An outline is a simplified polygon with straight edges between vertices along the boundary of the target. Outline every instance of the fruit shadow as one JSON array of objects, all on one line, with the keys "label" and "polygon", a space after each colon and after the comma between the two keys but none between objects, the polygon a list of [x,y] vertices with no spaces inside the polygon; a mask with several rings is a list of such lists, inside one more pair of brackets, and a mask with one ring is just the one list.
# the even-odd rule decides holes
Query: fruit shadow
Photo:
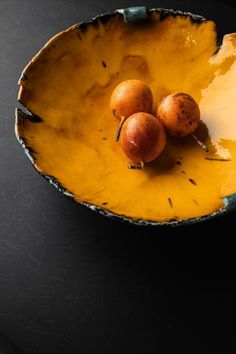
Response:
[{"label": "fruit shadow", "polygon": [[[184,150],[192,150],[197,148],[201,149],[196,142],[192,136],[181,137],[181,138],[177,137],[173,137],[167,136],[167,143],[165,148],[161,155],[155,160],[149,163],[145,166],[146,172],[152,177],[159,175],[164,175],[172,173],[174,169],[182,165],[183,155]],[[207,146],[211,152],[213,150],[213,146],[210,140],[209,136],[209,132],[207,127],[205,123],[201,121],[199,127],[196,129],[195,134],[202,143],[207,144]]]}]

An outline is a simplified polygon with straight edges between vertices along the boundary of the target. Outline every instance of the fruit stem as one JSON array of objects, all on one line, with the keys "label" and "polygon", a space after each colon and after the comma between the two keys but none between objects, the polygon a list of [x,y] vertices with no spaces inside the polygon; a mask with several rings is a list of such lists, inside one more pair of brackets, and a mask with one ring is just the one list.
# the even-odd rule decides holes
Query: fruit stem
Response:
[{"label": "fruit stem", "polygon": [[205,144],[199,140],[197,136],[194,134],[192,134],[192,136],[197,143],[201,148],[203,151],[208,152],[209,150]]},{"label": "fruit stem", "polygon": [[128,165],[128,168],[131,169],[140,170],[144,169],[144,162],[140,162],[139,164],[134,165],[132,164]]},{"label": "fruit stem", "polygon": [[121,118],[118,128],[116,135],[116,142],[120,141],[119,140],[122,127],[126,119],[126,117],[121,117]]}]

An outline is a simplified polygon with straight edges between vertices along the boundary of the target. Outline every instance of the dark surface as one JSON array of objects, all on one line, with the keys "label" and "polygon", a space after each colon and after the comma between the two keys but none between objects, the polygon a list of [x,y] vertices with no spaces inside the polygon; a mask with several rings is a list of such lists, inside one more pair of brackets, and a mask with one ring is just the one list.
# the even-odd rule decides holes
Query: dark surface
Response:
[{"label": "dark surface", "polygon": [[[18,349],[8,342],[7,337],[27,354],[36,353],[50,354],[145,353],[198,353],[230,354],[236,352],[235,322],[236,306],[234,231],[228,232],[234,224],[235,214],[202,224],[174,229],[137,227],[104,218],[74,203],[60,194],[35,172],[14,135],[14,109],[16,105],[17,81],[24,66],[52,35],[83,19],[87,19],[100,13],[131,5],[143,4],[143,1],[110,1],[46,0],[0,0],[0,146],[0,324],[0,354],[19,353]],[[146,1],[150,7],[167,7],[195,12],[216,20],[220,33],[236,31],[236,8],[228,2],[208,1],[160,1]]]}]

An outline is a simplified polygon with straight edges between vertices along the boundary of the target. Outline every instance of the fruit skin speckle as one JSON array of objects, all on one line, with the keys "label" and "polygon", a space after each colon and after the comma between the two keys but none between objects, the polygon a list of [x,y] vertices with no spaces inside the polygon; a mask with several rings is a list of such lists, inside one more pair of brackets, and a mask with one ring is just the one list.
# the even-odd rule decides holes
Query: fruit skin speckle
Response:
[{"label": "fruit skin speckle", "polygon": [[142,112],[139,112],[129,117],[125,122],[122,128],[120,138],[120,143],[123,150],[128,157],[135,163],[144,163],[149,162],[155,159],[160,155],[164,148],[166,144],[166,136],[165,131],[162,125],[156,117],[150,114]]},{"label": "fruit skin speckle", "polygon": [[157,112],[157,116],[160,121],[164,126],[169,135],[182,137],[192,134],[198,126],[200,121],[200,111],[198,106],[194,99],[189,94],[178,92],[180,93],[173,93],[165,97],[161,102],[158,108]]}]

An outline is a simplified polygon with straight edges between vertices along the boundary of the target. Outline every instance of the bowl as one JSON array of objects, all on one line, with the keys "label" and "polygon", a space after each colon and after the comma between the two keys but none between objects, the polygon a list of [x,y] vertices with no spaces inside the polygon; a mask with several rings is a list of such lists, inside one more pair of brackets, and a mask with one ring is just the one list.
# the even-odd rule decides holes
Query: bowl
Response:
[{"label": "bowl", "polygon": [[[236,33],[228,34],[219,42],[215,23],[200,16],[185,12],[163,9],[148,9],[144,7],[133,7],[98,16],[90,21],[77,24],[53,37],[28,64],[20,77],[18,99],[24,108],[16,110],[16,135],[36,170],[61,192],[81,204],[104,215],[143,225],[180,225],[202,221],[236,209],[236,104]],[[209,147],[209,152],[202,151],[191,136],[181,139],[168,138],[167,147],[157,160],[146,165],[144,170],[129,170],[127,158],[114,140],[118,122],[112,115],[109,108],[110,95],[116,85],[126,79],[141,79],[150,86],[154,97],[153,113],[162,98],[172,92],[185,92],[193,96],[199,105],[201,113],[201,123],[195,134]]]}]

